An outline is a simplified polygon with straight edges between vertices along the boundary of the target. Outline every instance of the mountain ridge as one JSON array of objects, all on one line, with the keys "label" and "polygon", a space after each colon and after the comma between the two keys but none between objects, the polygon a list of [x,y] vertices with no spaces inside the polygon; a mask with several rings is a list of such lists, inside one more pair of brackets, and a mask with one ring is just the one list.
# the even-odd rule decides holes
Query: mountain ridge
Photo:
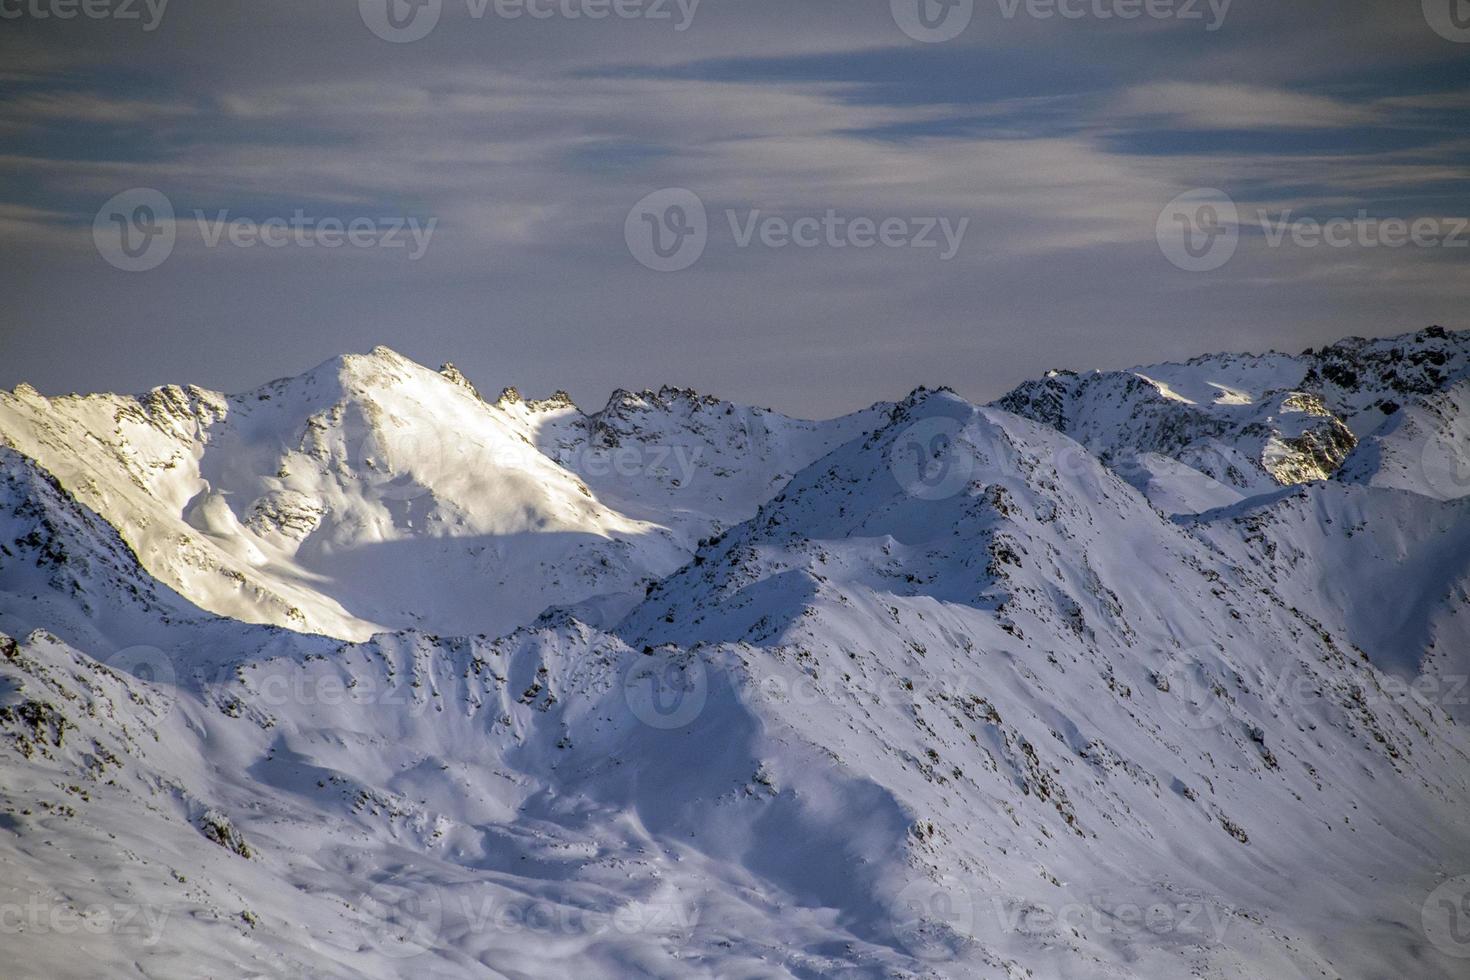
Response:
[{"label": "mountain ridge", "polygon": [[[1456,976],[1464,953],[1436,897],[1470,894],[1470,739],[1461,723],[1470,607],[1467,495],[1441,500],[1425,472],[1355,463],[1342,479],[1210,488],[1203,472],[1157,452],[1144,468],[1104,458],[1053,425],[936,389],[821,424],[699,397],[629,395],[595,424],[568,400],[491,404],[450,374],[376,354],[347,356],[242,403],[183,388],[70,403],[0,395],[0,432],[63,464],[60,476],[19,448],[0,449],[0,859],[0,903],[9,908],[79,908],[110,927],[61,936],[47,918],[27,922],[14,968],[44,976],[250,974],[338,977],[611,975],[816,977],[1127,977]],[[172,586],[126,533],[163,523],[229,557],[298,540],[367,567],[421,615],[352,636],[247,622]],[[537,588],[533,601],[507,606],[496,575],[445,558],[508,536],[563,581],[589,552],[553,553],[562,531],[513,523],[562,498],[605,521],[594,593]],[[1403,401],[1467,460],[1455,380]],[[421,444],[420,408],[486,451]],[[354,534],[381,525],[410,542],[381,565]],[[1240,378],[1156,373],[1176,396],[1211,381],[1250,396]],[[1369,378],[1338,399],[1370,413],[1390,384]],[[1382,459],[1406,459],[1420,447],[1384,426]],[[1148,417],[1113,434],[1149,436],[1139,455],[1165,447]],[[1254,429],[1230,448],[1243,466],[1267,442]],[[1124,381],[1146,407],[1172,401],[1158,386]],[[668,545],[663,569],[640,566],[650,541]],[[497,505],[533,485],[496,530]],[[481,606],[497,604],[507,629],[487,628]],[[1231,413],[1257,421],[1255,403],[1222,406]]]}]

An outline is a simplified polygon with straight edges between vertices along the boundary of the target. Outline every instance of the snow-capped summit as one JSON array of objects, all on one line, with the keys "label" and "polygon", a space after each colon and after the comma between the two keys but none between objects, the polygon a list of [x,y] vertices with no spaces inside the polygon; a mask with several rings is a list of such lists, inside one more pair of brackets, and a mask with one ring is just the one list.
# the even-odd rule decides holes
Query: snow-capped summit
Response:
[{"label": "snow-capped summit", "polygon": [[205,608],[243,619],[361,639],[380,629],[430,622],[453,632],[501,632],[552,605],[641,588],[639,579],[666,573],[683,559],[669,532],[601,505],[581,480],[542,454],[468,386],[379,346],[370,354],[337,357],[305,373],[235,397],[196,389],[160,388],[138,398],[111,395],[59,398],[0,394],[0,431],[12,445],[36,459],[91,507],[116,525],[152,572]]}]

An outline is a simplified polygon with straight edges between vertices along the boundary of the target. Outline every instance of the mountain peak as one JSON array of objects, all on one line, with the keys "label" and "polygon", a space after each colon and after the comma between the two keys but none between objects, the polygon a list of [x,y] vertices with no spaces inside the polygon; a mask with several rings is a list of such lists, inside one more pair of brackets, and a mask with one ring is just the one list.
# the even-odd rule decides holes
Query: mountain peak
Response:
[{"label": "mountain peak", "polygon": [[536,400],[532,400],[529,404],[535,410],[553,410],[570,408],[577,409],[576,405],[569,393],[562,389],[557,389],[549,398]]},{"label": "mountain peak", "polygon": [[343,394],[363,396],[405,383],[434,387],[439,384],[451,385],[468,393],[474,393],[474,389],[452,365],[448,365],[452,374],[435,370],[419,363],[386,346],[378,345],[365,354],[352,352],[336,355],[297,376],[278,379],[246,395],[275,397],[292,388],[321,389],[329,392],[339,389]]},{"label": "mountain peak", "polygon": [[636,411],[651,408],[666,411],[680,405],[693,409],[724,404],[724,400],[712,395],[702,395],[694,389],[668,385],[663,385],[656,390],[646,388],[636,392],[621,388],[615,389],[599,416],[609,415],[628,410]]},{"label": "mountain peak", "polygon": [[935,388],[920,385],[900,401],[894,404],[891,414],[894,419],[904,418],[914,415],[943,414],[947,415],[968,414],[974,410],[974,406],[957,393],[954,389],[946,386]]},{"label": "mountain peak", "polygon": [[345,370],[367,371],[382,370],[396,370],[408,367],[429,371],[430,369],[384,345],[377,345],[366,354],[346,353],[334,360]]},{"label": "mountain peak", "polygon": [[476,388],[459,370],[452,362],[446,362],[439,368],[439,374],[454,384],[469,392],[479,399],[480,395]]}]

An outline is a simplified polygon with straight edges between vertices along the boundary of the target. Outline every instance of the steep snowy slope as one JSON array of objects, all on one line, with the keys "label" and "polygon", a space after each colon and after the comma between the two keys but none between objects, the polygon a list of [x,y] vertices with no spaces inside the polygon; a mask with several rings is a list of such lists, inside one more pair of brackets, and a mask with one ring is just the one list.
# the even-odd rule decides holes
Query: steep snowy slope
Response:
[{"label": "steep snowy slope", "polygon": [[237,618],[360,639],[382,628],[425,623],[456,632],[506,632],[550,605],[634,591],[683,562],[684,552],[665,529],[610,511],[581,481],[533,449],[466,386],[381,348],[366,356],[345,355],[302,375],[232,398],[196,389],[160,388],[139,399],[110,395],[46,399],[25,388],[0,396],[0,438],[37,460],[85,504],[116,525],[150,572],[205,608]]},{"label": "steep snowy slope", "polygon": [[[1279,598],[1268,577],[1234,563],[1161,518],[1134,491],[1096,464],[1058,471],[1064,440],[1005,414],[977,411],[946,395],[929,395],[900,408],[892,425],[798,475],[774,503],[659,587],[618,631],[633,645],[733,643],[772,737],[826,747],[833,768],[883,789],[911,828],[888,842],[902,859],[862,854],[863,888],[893,915],[882,924],[902,947],[982,974],[1010,957],[1041,975],[1136,976],[1453,975],[1449,959],[1432,959],[1416,929],[1420,906],[1439,876],[1457,875],[1470,823],[1457,807],[1467,791],[1466,740],[1441,709],[1384,697],[1382,676],[1353,652],[1348,638]],[[1146,939],[1107,909],[1160,907],[1161,928]],[[1288,665],[1318,696],[1281,704],[1271,683]],[[800,796],[801,770],[766,764],[771,780]],[[909,922],[898,913],[916,890],[925,915]],[[910,463],[945,432],[940,452]],[[865,908],[845,908],[845,920],[863,920]]]},{"label": "steep snowy slope", "polygon": [[[1224,506],[1223,489],[1240,499],[1278,487],[1333,476],[1355,446],[1411,400],[1440,391],[1470,364],[1470,335],[1433,327],[1415,334],[1372,340],[1352,338],[1300,355],[1211,354],[1182,364],[1149,365],[1122,372],[1057,372],[1018,387],[995,404],[1071,435],[1169,512],[1193,512],[1190,505]],[[1146,454],[1161,455],[1186,465],[1187,471],[1162,471]]]},{"label": "steep snowy slope", "polygon": [[45,622],[98,623],[76,639],[96,644],[143,621],[156,629],[188,615],[184,605],[143,570],[132,551],[119,539],[113,527],[81,506],[32,460],[8,448],[0,447],[0,630],[15,632]]},{"label": "steep snowy slope", "polygon": [[0,632],[20,637],[39,630],[120,670],[171,684],[214,676],[220,665],[243,656],[278,650],[323,651],[336,647],[330,639],[270,626],[249,624],[209,614],[152,576],[113,527],[87,508],[26,456],[0,446]]},{"label": "steep snowy slope", "polygon": [[[1395,489],[1355,486],[1329,481],[1299,488],[1292,492],[1201,515],[1193,529],[1229,555],[1232,561],[1258,570],[1285,601],[1324,622],[1340,624],[1349,641],[1396,682],[1391,687],[1404,699],[1413,696],[1437,705],[1464,722],[1470,721],[1470,546],[1470,498],[1442,502],[1430,496]],[[1288,687],[1297,680],[1282,670],[1276,687]]]}]

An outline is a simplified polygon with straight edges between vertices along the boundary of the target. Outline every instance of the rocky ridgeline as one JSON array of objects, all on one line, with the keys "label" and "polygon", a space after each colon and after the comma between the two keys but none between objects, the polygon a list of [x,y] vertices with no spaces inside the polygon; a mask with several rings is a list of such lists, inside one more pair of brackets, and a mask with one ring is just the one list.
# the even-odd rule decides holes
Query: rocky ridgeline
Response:
[{"label": "rocky ridgeline", "polygon": [[1338,471],[1358,444],[1410,401],[1445,389],[1470,365],[1470,335],[1432,327],[1415,334],[1383,339],[1352,338],[1298,355],[1211,354],[1181,364],[1147,366],[1124,372],[1056,372],[1019,386],[994,404],[1071,435],[1109,464],[1128,472],[1141,454],[1159,454],[1250,496],[1280,486],[1329,478]]}]

